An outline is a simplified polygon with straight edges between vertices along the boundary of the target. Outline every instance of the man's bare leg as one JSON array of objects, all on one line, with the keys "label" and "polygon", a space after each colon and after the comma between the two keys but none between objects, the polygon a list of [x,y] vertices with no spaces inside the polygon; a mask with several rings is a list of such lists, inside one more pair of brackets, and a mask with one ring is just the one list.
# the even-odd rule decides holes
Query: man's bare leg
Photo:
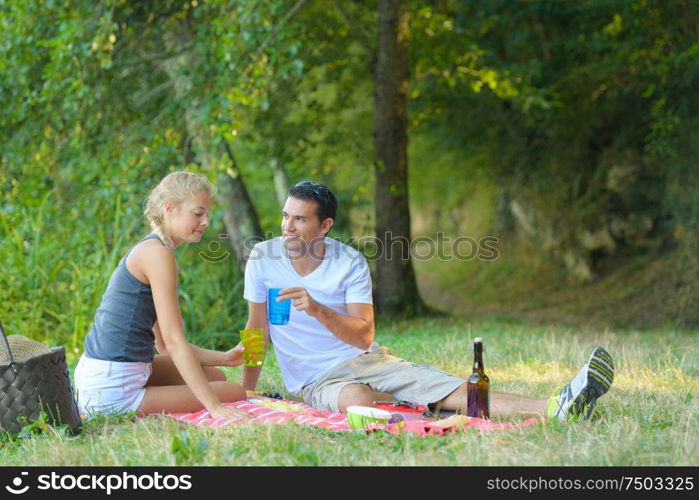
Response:
[{"label": "man's bare leg", "polygon": [[[532,417],[545,417],[545,412],[546,398],[530,398],[518,395],[504,393],[490,392],[490,409],[491,417],[497,417],[508,418],[517,416]],[[455,411],[466,414],[467,404],[467,383],[464,383],[440,402],[441,404],[441,409]]]},{"label": "man's bare leg", "polygon": [[[532,398],[512,394],[491,392],[490,397],[491,416],[507,418],[519,416],[528,417],[544,417],[546,399]],[[364,406],[373,406],[373,401],[384,400],[392,401],[397,400],[393,395],[372,390],[367,384],[349,384],[343,388],[340,394],[338,404],[341,412],[346,414],[346,408],[353,405]],[[465,382],[440,402],[441,409],[466,413],[467,386]]]},{"label": "man's bare leg", "polygon": [[372,390],[369,386],[365,384],[354,383],[346,386],[342,389],[339,396],[338,405],[341,413],[346,413],[346,408],[353,405],[364,406],[374,406],[373,402],[382,400],[387,401],[395,401],[396,399],[393,395]]}]

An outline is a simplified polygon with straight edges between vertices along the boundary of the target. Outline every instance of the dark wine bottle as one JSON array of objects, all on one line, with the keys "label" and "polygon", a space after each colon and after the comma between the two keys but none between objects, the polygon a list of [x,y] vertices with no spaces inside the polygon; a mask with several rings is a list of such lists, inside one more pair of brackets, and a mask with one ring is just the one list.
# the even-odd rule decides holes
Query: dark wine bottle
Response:
[{"label": "dark wine bottle", "polygon": [[467,416],[488,419],[490,418],[489,391],[489,379],[484,371],[483,356],[484,349],[482,338],[479,337],[474,340],[474,354],[473,371],[468,380],[467,391],[468,402],[467,403]]}]

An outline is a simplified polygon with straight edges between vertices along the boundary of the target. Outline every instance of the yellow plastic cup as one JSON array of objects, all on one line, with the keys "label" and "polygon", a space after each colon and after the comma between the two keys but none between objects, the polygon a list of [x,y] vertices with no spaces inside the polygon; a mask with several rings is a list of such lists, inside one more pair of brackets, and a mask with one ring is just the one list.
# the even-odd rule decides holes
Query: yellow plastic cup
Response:
[{"label": "yellow plastic cup", "polygon": [[244,329],[240,331],[241,340],[244,348],[243,358],[246,366],[251,367],[258,367],[263,365],[265,354],[265,350],[263,329],[259,328],[253,328],[249,329]]}]

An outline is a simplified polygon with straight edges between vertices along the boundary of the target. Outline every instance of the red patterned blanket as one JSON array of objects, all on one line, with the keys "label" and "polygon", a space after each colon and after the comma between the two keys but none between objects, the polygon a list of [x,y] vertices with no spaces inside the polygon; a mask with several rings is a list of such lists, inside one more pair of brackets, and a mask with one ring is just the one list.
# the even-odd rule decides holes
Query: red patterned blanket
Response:
[{"label": "red patterned blanket", "polygon": [[[345,414],[328,412],[314,409],[300,402],[284,400],[277,400],[260,396],[252,396],[246,401],[225,404],[248,412],[252,418],[246,421],[243,417],[229,418],[212,418],[206,410],[193,413],[177,413],[170,416],[180,421],[199,426],[217,428],[248,423],[281,424],[291,423],[322,428],[334,432],[357,431],[350,427]],[[405,432],[413,433],[422,436],[451,434],[466,429],[477,429],[481,431],[492,431],[525,428],[543,421],[532,418],[515,424],[499,423],[477,418],[468,418],[459,416],[439,423],[423,417],[373,428],[368,430],[382,430],[394,434]]]}]

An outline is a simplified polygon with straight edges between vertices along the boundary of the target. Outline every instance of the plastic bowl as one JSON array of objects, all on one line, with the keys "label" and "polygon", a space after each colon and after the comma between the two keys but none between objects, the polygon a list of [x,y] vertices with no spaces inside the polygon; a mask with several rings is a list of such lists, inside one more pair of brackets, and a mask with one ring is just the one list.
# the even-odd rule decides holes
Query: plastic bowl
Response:
[{"label": "plastic bowl", "polygon": [[376,425],[381,426],[385,426],[389,421],[391,417],[391,413],[387,411],[371,407],[361,406],[351,406],[347,408],[347,416],[350,427],[357,429],[365,429],[372,428]]}]

